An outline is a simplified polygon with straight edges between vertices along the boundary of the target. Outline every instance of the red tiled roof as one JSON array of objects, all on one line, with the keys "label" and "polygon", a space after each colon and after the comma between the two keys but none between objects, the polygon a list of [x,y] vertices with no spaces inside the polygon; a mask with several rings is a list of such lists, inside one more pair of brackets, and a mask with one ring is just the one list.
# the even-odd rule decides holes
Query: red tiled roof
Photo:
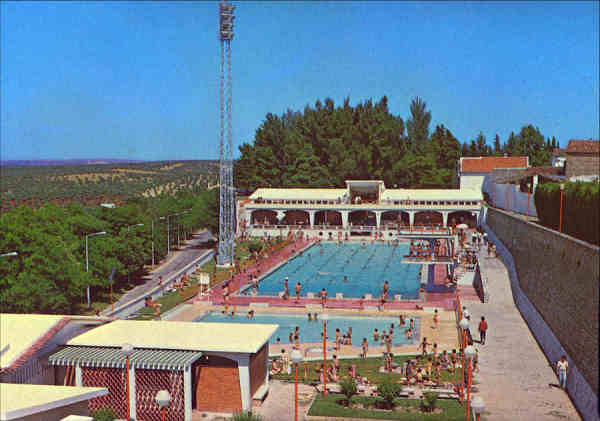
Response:
[{"label": "red tiled roof", "polygon": [[492,172],[493,169],[502,168],[527,168],[527,156],[523,156],[519,157],[471,157],[461,158],[461,173],[478,172]]},{"label": "red tiled roof", "polygon": [[588,139],[590,140],[570,140],[567,147],[566,152],[569,153],[587,153],[596,154],[600,153],[600,140],[594,140]]},{"label": "red tiled roof", "polygon": [[554,148],[552,154],[553,157],[564,157],[566,154],[566,150],[564,149],[558,148]]}]

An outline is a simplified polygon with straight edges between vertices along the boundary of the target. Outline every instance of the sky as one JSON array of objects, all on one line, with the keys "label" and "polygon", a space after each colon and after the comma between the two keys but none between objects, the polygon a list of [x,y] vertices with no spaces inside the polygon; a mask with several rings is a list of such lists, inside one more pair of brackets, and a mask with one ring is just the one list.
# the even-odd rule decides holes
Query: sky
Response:
[{"label": "sky", "polygon": [[[547,137],[555,136],[564,148],[570,139],[599,138],[599,2],[374,2],[235,2],[235,38],[232,42],[233,118],[234,156],[239,156],[238,145],[253,142],[254,134],[268,113],[281,114],[288,109],[297,110],[329,97],[339,106],[347,96],[352,104],[387,96],[390,112],[407,120],[411,100],[419,95],[433,114],[429,132],[442,123],[462,142],[472,140],[482,131],[490,144],[497,133],[502,142],[524,125],[533,124]],[[219,75],[218,6],[216,2],[1,2],[0,7],[0,159],[74,159],[113,158],[146,160],[219,159]]]}]

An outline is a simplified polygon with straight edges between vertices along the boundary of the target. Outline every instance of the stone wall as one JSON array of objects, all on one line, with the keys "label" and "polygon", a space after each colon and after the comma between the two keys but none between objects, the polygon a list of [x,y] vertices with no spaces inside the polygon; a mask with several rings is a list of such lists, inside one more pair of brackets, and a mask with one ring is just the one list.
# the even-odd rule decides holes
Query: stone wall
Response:
[{"label": "stone wall", "polygon": [[583,175],[598,175],[600,166],[600,155],[586,154],[577,154],[569,153],[567,156],[566,168],[565,169],[567,178]]},{"label": "stone wall", "polygon": [[600,280],[600,249],[581,241],[535,224],[526,222],[495,209],[488,209],[486,224],[500,240],[510,255],[504,257],[513,261],[519,288],[526,296],[558,342],[560,346],[553,346],[551,338],[544,334],[544,327],[537,323],[534,327],[532,323],[536,315],[523,313],[517,295],[521,291],[516,291],[513,284],[513,293],[518,306],[548,358],[553,363],[560,357],[559,353],[564,351],[573,363],[576,372],[579,372],[594,394],[598,396],[598,330],[599,298],[598,291]]}]

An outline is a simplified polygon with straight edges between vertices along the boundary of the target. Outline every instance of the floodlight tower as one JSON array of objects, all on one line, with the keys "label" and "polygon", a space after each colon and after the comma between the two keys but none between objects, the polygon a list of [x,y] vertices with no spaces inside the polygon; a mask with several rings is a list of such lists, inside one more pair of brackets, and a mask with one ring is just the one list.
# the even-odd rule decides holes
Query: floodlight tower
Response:
[{"label": "floodlight tower", "polygon": [[[220,64],[220,169],[219,173],[220,195],[220,220],[219,245],[217,262],[219,266],[225,267],[234,264],[234,215],[235,211],[233,178],[232,137],[232,88],[231,65],[231,43],[234,35],[233,31],[234,11],[235,7],[230,3],[221,0],[219,4],[219,32],[221,59]],[[223,104],[226,96],[226,104]]]}]

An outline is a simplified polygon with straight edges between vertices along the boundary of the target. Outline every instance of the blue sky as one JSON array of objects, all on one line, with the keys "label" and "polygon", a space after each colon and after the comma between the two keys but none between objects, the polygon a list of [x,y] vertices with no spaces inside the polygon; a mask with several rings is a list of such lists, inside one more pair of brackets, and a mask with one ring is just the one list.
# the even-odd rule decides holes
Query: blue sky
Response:
[{"label": "blue sky", "polygon": [[[268,112],[280,114],[288,108],[301,111],[305,105],[330,96],[339,105],[347,95],[353,104],[387,95],[391,112],[407,120],[411,98],[421,96],[433,114],[430,130],[442,122],[462,142],[472,140],[481,130],[490,144],[497,132],[504,142],[509,134],[527,124],[537,125],[545,136],[555,136],[564,147],[570,138],[599,138],[599,2],[435,2],[417,3],[394,2],[236,2],[235,39],[232,44],[233,80],[233,129],[235,154],[239,145],[250,140]],[[0,150],[2,159],[122,158],[152,160],[218,158],[218,88],[219,44],[217,38],[217,2],[97,2],[1,2]]]}]

